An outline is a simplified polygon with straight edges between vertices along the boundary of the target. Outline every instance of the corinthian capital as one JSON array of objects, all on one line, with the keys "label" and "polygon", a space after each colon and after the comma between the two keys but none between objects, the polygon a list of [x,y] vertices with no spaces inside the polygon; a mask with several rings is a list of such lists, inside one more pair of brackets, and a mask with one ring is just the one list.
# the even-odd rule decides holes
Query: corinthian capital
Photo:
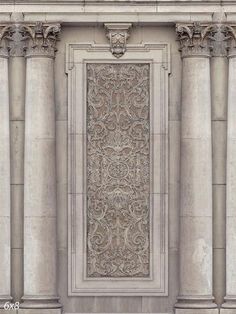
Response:
[{"label": "corinthian capital", "polygon": [[107,23],[104,25],[106,29],[106,35],[110,42],[110,46],[111,52],[116,58],[119,58],[125,53],[127,40],[129,37],[129,30],[133,24],[129,23]]},{"label": "corinthian capital", "polygon": [[56,48],[56,41],[58,40],[58,36],[60,32],[60,24],[49,24],[38,22],[35,24],[30,25],[22,24],[21,30],[23,37],[27,39],[26,57],[39,56],[45,56],[53,58],[55,56]]},{"label": "corinthian capital", "polygon": [[177,24],[176,27],[177,36],[180,43],[180,50],[182,53],[182,57],[197,56],[204,56],[209,57],[210,55],[210,48],[207,30],[208,26],[204,25],[202,25],[199,23],[194,23],[190,24]]},{"label": "corinthian capital", "polygon": [[236,29],[234,25],[230,25],[226,23],[216,23],[206,24],[194,23],[192,24],[177,24],[176,27],[177,36],[180,43],[180,49],[183,57],[194,56],[212,56],[217,57],[236,56]]}]

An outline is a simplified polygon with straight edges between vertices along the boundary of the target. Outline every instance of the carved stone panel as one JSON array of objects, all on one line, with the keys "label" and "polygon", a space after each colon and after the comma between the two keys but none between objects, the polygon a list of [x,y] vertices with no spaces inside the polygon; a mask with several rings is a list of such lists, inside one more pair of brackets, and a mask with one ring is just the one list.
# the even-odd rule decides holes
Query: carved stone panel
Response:
[{"label": "carved stone panel", "polygon": [[87,71],[87,273],[88,277],[148,277],[150,273],[150,238],[149,234],[150,228],[149,220],[150,202],[150,134],[149,111],[149,79],[150,73],[148,64],[110,64],[87,64]]},{"label": "carved stone panel", "polygon": [[168,92],[169,52],[168,45],[163,43],[127,45],[127,49],[121,60],[112,55],[108,44],[101,45],[82,43],[68,45],[66,64],[68,76],[68,295],[73,296],[123,296],[165,296],[168,292]]}]

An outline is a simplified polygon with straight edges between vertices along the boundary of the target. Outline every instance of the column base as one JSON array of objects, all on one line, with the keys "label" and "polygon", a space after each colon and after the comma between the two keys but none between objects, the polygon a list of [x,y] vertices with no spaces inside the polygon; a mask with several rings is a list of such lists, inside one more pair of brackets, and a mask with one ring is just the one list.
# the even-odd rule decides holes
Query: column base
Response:
[{"label": "column base", "polygon": [[[19,309],[18,312],[18,314],[62,314],[62,309]],[[6,314],[5,312],[4,314]]]},{"label": "column base", "polygon": [[53,296],[26,296],[22,297],[22,299],[23,302],[20,304],[20,308],[23,309],[59,309],[63,306],[59,303],[59,297]]},{"label": "column base", "polygon": [[12,301],[12,297],[10,296],[0,296],[0,309],[4,309],[4,306],[6,303],[7,302],[11,303]]},{"label": "column base", "polygon": [[218,304],[214,303],[214,298],[211,296],[179,296],[177,299],[177,303],[175,304],[175,308],[178,309],[217,309],[217,305]]},{"label": "column base", "polygon": [[[219,309],[217,308],[213,309],[175,309],[175,314],[219,314]],[[230,312],[229,314],[231,314]]]},{"label": "column base", "polygon": [[[223,308],[221,309],[235,309],[236,311],[236,296],[227,296],[223,299],[225,300],[225,304],[224,302],[221,307]],[[226,313],[228,314],[228,312],[224,312]],[[232,312],[232,313],[236,313],[236,312]],[[230,311],[229,313],[231,313]]]}]

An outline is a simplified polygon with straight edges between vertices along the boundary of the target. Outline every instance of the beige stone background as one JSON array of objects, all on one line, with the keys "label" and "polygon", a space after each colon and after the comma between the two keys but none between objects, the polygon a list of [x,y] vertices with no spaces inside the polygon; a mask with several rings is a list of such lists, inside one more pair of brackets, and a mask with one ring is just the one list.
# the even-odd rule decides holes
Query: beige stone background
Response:
[{"label": "beige stone background", "polygon": [[[56,153],[57,249],[57,284],[58,294],[65,313],[160,313],[169,314],[174,312],[174,307],[179,293],[180,279],[179,249],[180,245],[180,185],[181,149],[180,141],[181,131],[181,112],[182,62],[175,27],[176,23],[199,21],[203,23],[211,23],[215,12],[226,12],[227,24],[236,25],[236,1],[199,1],[148,1],[140,3],[126,2],[105,3],[94,2],[89,6],[82,2],[59,0],[47,5],[46,1],[13,1],[1,0],[0,5],[0,24],[12,21],[12,12],[24,12],[24,21],[29,22],[41,21],[62,23],[60,39],[57,44],[55,64]],[[133,25],[128,43],[135,44],[146,42],[158,43],[163,42],[170,44],[171,73],[169,77],[169,158],[168,162],[169,172],[169,263],[168,268],[169,292],[167,297],[137,296],[133,297],[115,296],[68,297],[68,245],[67,164],[68,140],[67,136],[68,118],[68,83],[65,68],[66,44],[72,43],[93,42],[100,44],[107,44],[103,22],[120,22],[132,21]],[[212,288],[216,303],[220,306],[224,301],[226,293],[226,165],[227,139],[227,94],[229,82],[234,91],[235,77],[234,73],[235,67],[234,61],[229,64],[227,58],[211,57],[211,92],[212,97],[211,110],[212,154],[212,173],[207,175],[212,177],[213,201],[212,209],[213,213],[212,223],[213,227],[213,281]],[[24,206],[24,141],[25,119],[24,111],[25,101],[25,61],[23,57],[17,60],[13,58],[9,58],[10,96],[11,195],[11,261],[7,261],[11,266],[11,295],[14,301],[20,301],[24,293],[24,276],[23,272],[24,254],[24,234],[23,230]],[[178,314],[215,314],[218,310],[189,308],[185,310],[177,310]],[[52,310],[22,310],[22,314],[50,314],[59,313]],[[236,307],[232,305],[232,309],[219,309],[222,314],[236,314]],[[232,263],[229,268],[232,276],[228,275],[227,281],[236,273],[236,266]],[[10,240],[4,238],[3,229],[0,229],[0,244]],[[1,88],[1,94],[4,89],[4,79],[0,77]],[[0,281],[0,291],[4,290],[5,283]],[[6,311],[0,309],[0,313],[14,313],[17,311]],[[48,240],[48,235],[40,234],[44,241]],[[228,69],[233,70],[228,83]],[[232,175],[230,183],[234,187],[234,175]],[[191,279],[191,273],[187,273],[183,275]],[[231,240],[235,240],[233,231]],[[233,222],[230,229],[234,230]],[[235,124],[231,122],[232,129]]]}]

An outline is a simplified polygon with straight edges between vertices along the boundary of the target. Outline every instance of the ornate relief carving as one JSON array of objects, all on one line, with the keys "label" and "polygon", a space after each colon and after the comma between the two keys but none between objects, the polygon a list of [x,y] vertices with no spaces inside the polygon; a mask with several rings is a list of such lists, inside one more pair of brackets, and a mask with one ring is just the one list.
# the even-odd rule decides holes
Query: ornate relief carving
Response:
[{"label": "ornate relief carving", "polygon": [[21,24],[14,24],[10,27],[8,37],[9,43],[9,47],[10,55],[13,56],[24,56],[27,45],[26,40],[29,38],[27,37],[29,36],[25,35],[24,26]]},{"label": "ornate relief carving", "polygon": [[207,28],[209,27],[199,24],[201,23],[194,23],[192,24],[177,24],[176,29],[178,39],[180,43],[180,51],[182,52],[182,56],[184,57],[197,55],[201,55],[210,56],[210,46],[208,41],[207,32]]},{"label": "ornate relief carving", "polygon": [[9,50],[7,44],[7,38],[9,34],[9,30],[11,29],[11,25],[0,25],[0,57],[8,57],[9,55]]},{"label": "ornate relief carving", "polygon": [[11,56],[25,56],[42,55],[50,57],[54,57],[56,49],[55,47],[59,32],[60,32],[60,24],[44,24],[40,22],[35,23],[37,24],[26,24],[22,23],[10,24],[0,27],[0,43],[1,41],[0,54],[3,55],[8,56],[8,50]]},{"label": "ornate relief carving", "polygon": [[120,24],[116,23],[106,23],[104,25],[106,29],[106,35],[110,42],[111,49],[111,53],[117,58],[119,58],[125,53],[126,49],[126,44],[127,40],[129,37],[129,30],[133,24],[129,23],[124,23]]},{"label": "ornate relief carving", "polygon": [[236,57],[236,27],[234,26],[227,25],[227,34],[229,38],[228,43],[228,57]]},{"label": "ornate relief carving", "polygon": [[149,102],[149,64],[88,64],[87,69],[87,80],[88,84],[87,97],[87,248],[87,277],[148,277],[150,272],[150,241],[149,237],[150,185],[149,171],[150,167],[150,135]]},{"label": "ornate relief carving", "polygon": [[227,25],[223,24],[213,24],[208,27],[208,37],[211,49],[211,55],[216,57],[226,57],[228,52],[229,40],[231,37],[229,33],[229,28]]},{"label": "ornate relief carving", "polygon": [[56,48],[56,41],[58,40],[58,36],[60,32],[60,24],[45,24],[41,22],[37,22],[36,24],[32,25],[22,25],[21,30],[22,35],[24,38],[28,37],[28,47],[26,51],[26,56],[38,56],[42,55],[44,56],[53,57],[55,56]]},{"label": "ornate relief carving", "polygon": [[235,41],[236,35],[234,26],[224,23],[218,23],[206,24],[194,23],[192,24],[177,24],[176,28],[178,39],[180,42],[180,51],[182,52],[182,56],[184,57],[196,55],[211,56],[218,56],[225,57],[229,54],[235,53],[234,51],[236,46]]}]

